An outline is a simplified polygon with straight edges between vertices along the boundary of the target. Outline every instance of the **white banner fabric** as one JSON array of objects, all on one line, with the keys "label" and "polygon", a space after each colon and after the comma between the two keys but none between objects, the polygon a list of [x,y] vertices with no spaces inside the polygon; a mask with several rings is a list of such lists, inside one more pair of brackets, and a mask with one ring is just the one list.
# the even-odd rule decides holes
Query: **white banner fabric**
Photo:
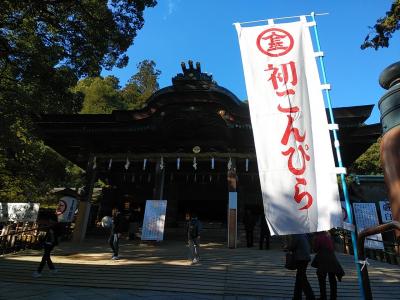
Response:
[{"label": "white banner fabric", "polygon": [[236,25],[242,58],[260,179],[265,213],[271,234],[280,235],[304,233],[320,231],[342,226],[341,205],[339,199],[335,167],[321,87],[310,34],[305,21],[291,23],[248,27]]},{"label": "white banner fabric", "polygon": [[141,240],[149,240],[162,241],[163,239],[165,221],[167,202],[166,200],[147,200],[146,202],[145,211],[142,230]]}]

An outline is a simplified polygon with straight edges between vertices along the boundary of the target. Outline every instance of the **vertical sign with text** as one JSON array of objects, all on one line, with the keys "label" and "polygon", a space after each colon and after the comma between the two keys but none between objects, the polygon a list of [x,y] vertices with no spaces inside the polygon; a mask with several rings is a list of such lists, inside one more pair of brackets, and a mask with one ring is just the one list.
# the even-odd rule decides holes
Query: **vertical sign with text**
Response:
[{"label": "vertical sign with text", "polygon": [[333,154],[319,76],[307,21],[303,20],[299,22],[246,27],[236,24],[243,64],[256,152],[265,213],[271,233],[281,235],[320,231],[341,226],[342,220]]}]

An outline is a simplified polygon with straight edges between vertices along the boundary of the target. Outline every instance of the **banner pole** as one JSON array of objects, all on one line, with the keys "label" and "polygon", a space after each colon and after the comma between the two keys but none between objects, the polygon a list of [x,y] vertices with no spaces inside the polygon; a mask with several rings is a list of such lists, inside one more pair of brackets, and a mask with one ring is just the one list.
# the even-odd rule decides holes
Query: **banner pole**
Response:
[{"label": "banner pole", "polygon": [[[345,200],[346,209],[348,217],[349,222],[352,226],[351,235],[352,242],[354,255],[354,260],[356,265],[358,281],[359,286],[361,295],[361,299],[365,299],[365,293],[363,285],[361,272],[361,268],[358,257],[357,241],[357,237],[354,228],[354,224],[348,192],[347,185],[345,179],[345,173],[340,174],[343,192]],[[343,168],[343,165],[341,157],[339,139],[338,141],[337,129],[333,129],[334,144],[339,168]],[[325,89],[325,94],[328,105],[329,116],[331,124],[335,124],[330,95],[329,89]],[[315,14],[313,11],[311,14],[312,21],[316,24],[312,27],[314,27],[314,33],[318,52],[321,52],[320,42],[315,18]],[[321,69],[323,84],[327,84],[327,80],[323,58],[324,57],[320,56],[318,58]]]}]

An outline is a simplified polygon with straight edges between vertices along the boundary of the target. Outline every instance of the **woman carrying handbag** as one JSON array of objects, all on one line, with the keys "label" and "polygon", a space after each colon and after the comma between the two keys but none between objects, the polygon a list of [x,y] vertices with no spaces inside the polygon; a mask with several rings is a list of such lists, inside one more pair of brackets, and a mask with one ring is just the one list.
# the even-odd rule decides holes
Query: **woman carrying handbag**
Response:
[{"label": "woman carrying handbag", "polygon": [[330,288],[330,300],[337,300],[337,285],[336,276],[340,282],[345,273],[343,269],[336,257],[334,250],[334,245],[332,240],[328,232],[324,231],[315,233],[313,244],[313,249],[316,253],[311,265],[312,267],[317,268],[317,275],[319,284],[320,292],[320,300],[327,300],[326,289],[326,278],[328,274]]}]

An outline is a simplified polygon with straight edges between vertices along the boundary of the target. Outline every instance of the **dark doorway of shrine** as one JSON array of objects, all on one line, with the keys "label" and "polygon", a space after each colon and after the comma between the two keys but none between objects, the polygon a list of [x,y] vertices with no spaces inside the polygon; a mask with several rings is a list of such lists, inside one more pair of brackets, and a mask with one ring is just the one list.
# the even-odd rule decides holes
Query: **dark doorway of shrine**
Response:
[{"label": "dark doorway of shrine", "polygon": [[227,177],[225,172],[182,172],[169,170],[171,171],[166,171],[166,180],[164,188],[164,199],[168,201],[167,210],[167,224],[180,223],[185,220],[186,213],[194,213],[204,222],[215,222],[225,224],[227,216],[228,195]]},{"label": "dark doorway of shrine", "polygon": [[170,219],[180,222],[184,220],[186,213],[196,213],[201,220],[205,222],[212,222],[212,221],[224,223],[226,222],[227,207],[228,197],[226,177],[220,178],[216,177],[212,177],[210,182],[210,175],[200,174],[195,174],[193,175],[175,175],[176,180],[167,184],[164,190],[165,199],[168,201],[167,216],[167,223],[169,218]]}]

